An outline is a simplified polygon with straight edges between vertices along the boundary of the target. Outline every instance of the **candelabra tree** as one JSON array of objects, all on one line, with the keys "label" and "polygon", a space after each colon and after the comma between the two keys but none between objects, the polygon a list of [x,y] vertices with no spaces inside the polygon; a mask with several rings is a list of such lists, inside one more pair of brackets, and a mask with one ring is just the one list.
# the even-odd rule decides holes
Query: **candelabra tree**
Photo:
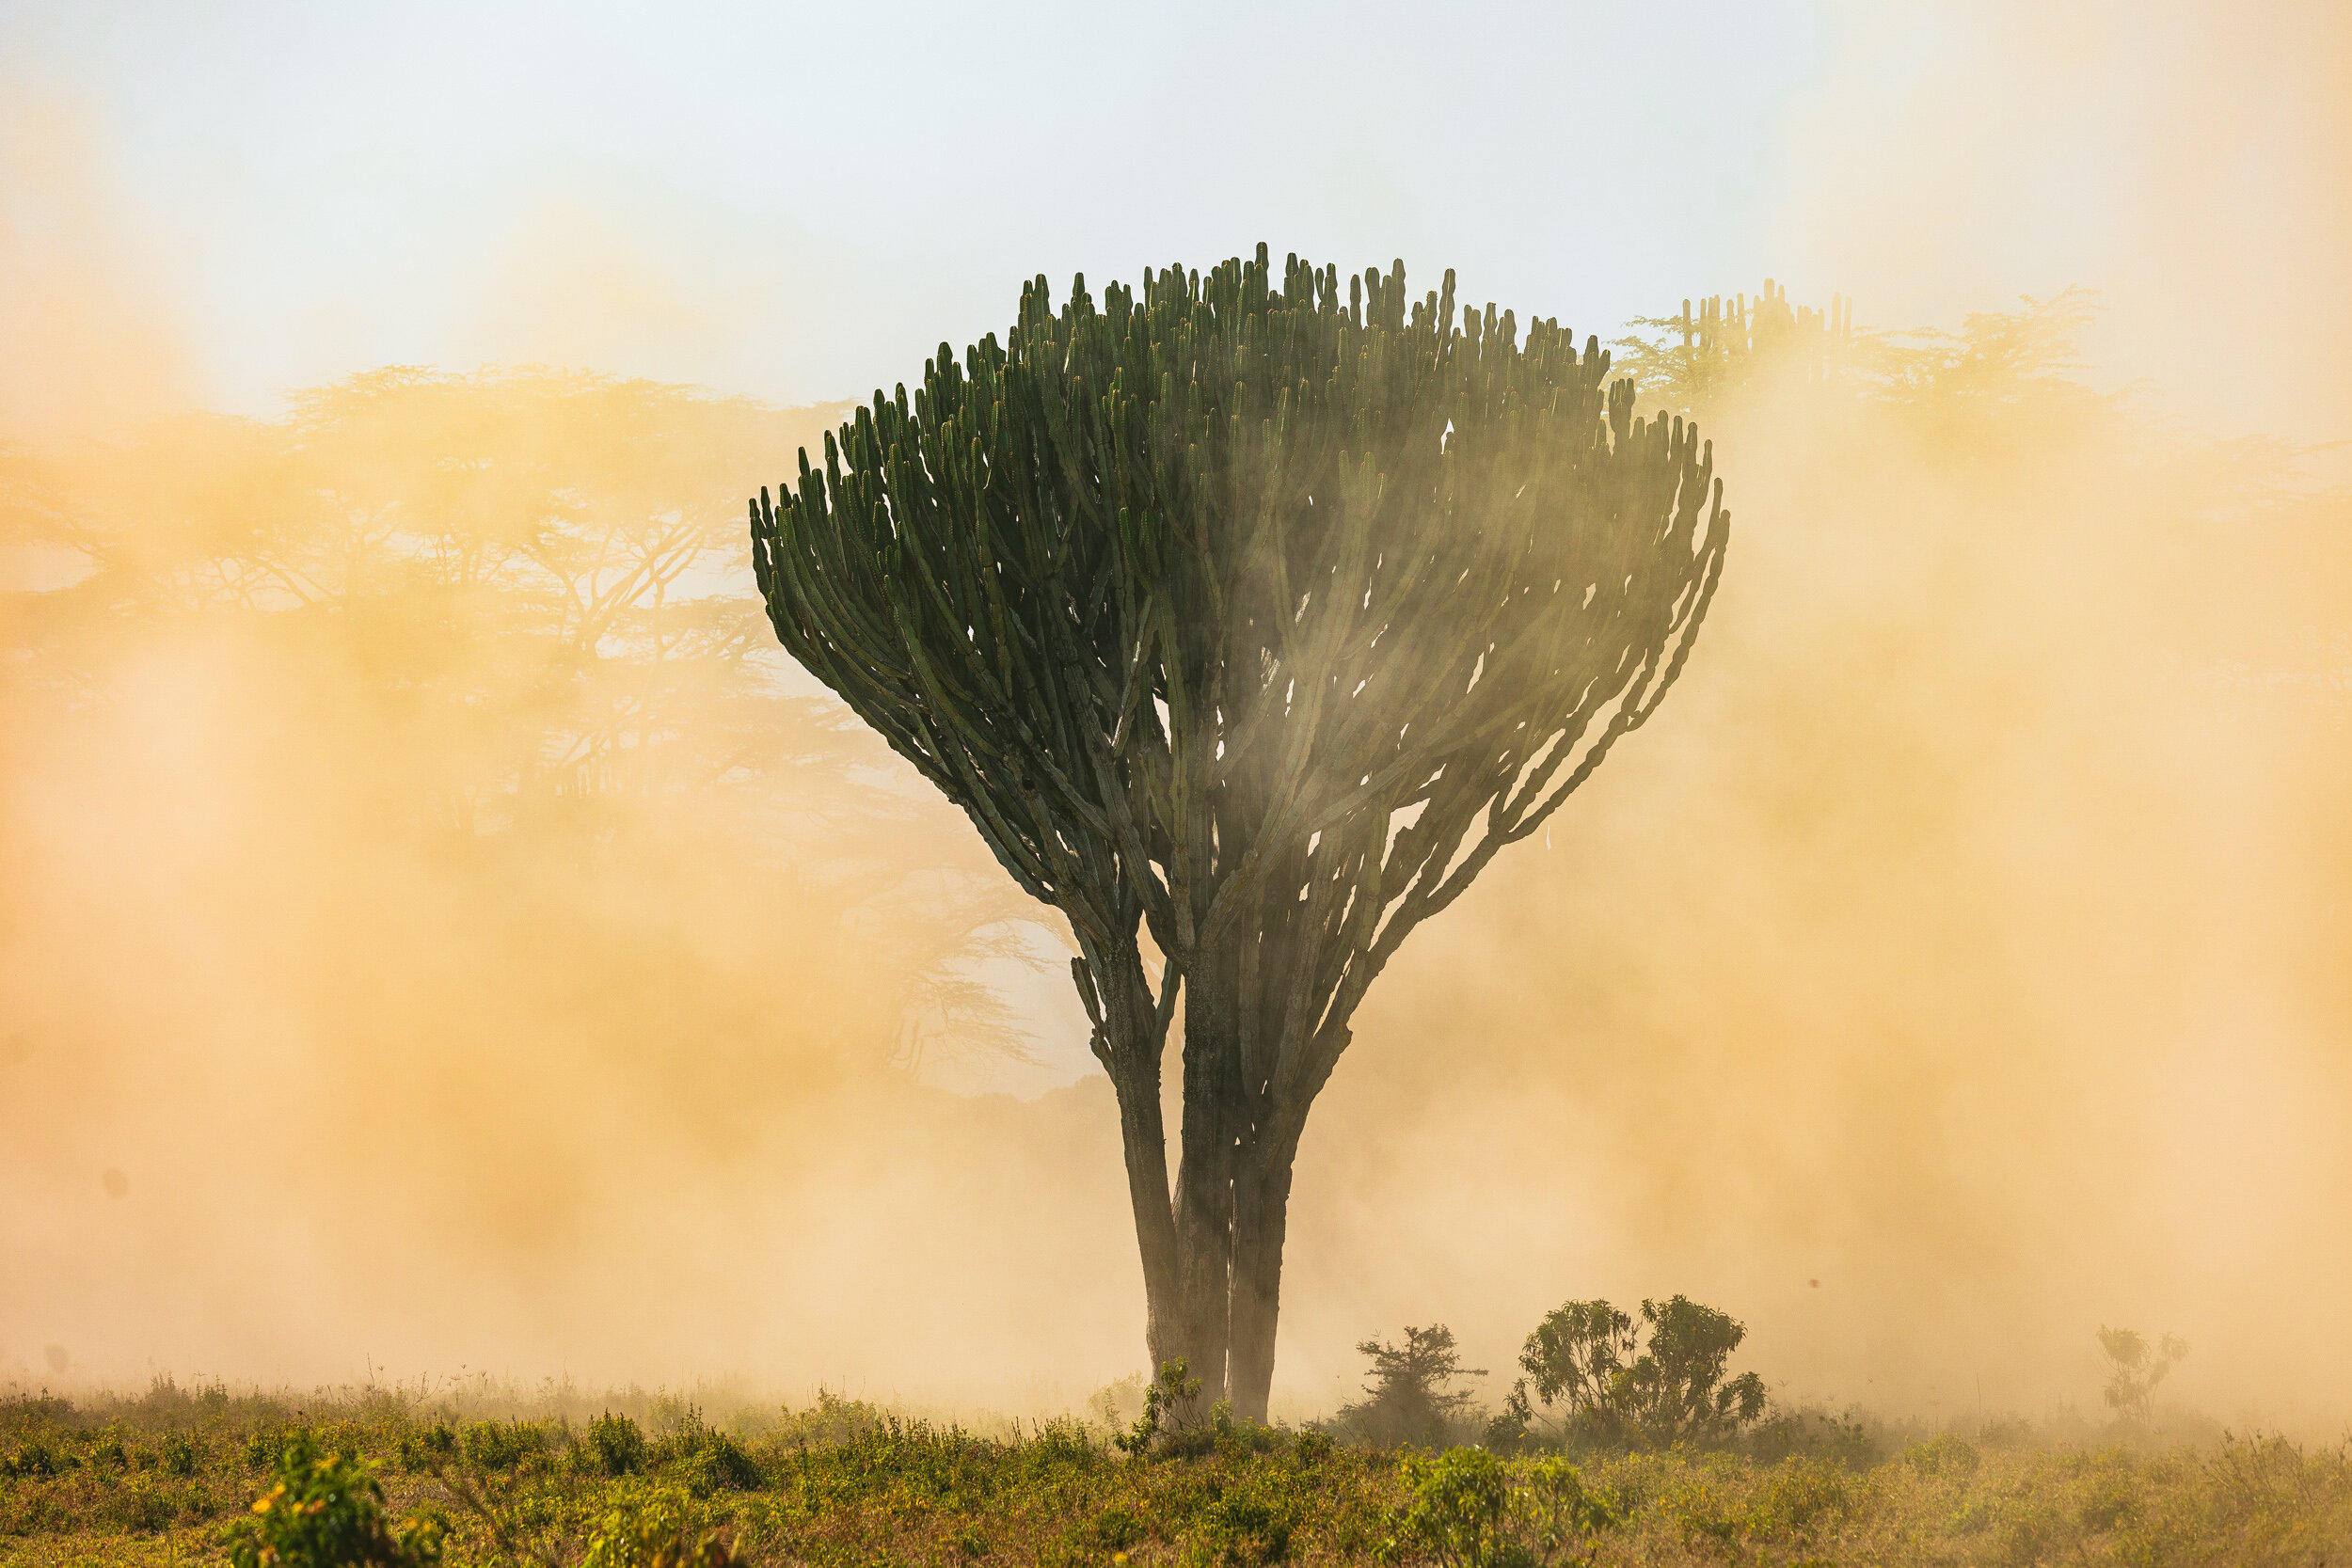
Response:
[{"label": "candelabra tree", "polygon": [[[1183,1355],[1212,1398],[1264,1418],[1293,1164],[1310,1108],[1344,1050],[1364,993],[1413,928],[1454,901],[1504,846],[1533,834],[1675,683],[1718,582],[1729,529],[1709,450],[1682,420],[1637,420],[1630,382],[1607,383],[1608,355],[1551,322],[1454,309],[1454,280],[1416,300],[1399,265],[1347,279],[1293,258],[1277,274],[1263,248],[1203,274],[1174,267],[1054,308],[1043,277],[1025,288],[1010,335],[929,362],[919,390],[877,397],[750,515],[757,578],[782,643],[965,813],[1018,885],[1066,915],[1078,953],[1071,968],[1119,1106],[1154,1363]],[[1162,1111],[1162,1063],[1182,997],[1182,1115],[1172,1187]]]}]

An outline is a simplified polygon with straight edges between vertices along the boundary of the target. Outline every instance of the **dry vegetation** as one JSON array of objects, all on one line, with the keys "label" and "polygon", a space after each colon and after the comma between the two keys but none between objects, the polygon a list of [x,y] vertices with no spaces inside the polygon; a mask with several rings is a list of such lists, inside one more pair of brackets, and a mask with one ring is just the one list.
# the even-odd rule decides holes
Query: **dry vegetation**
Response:
[{"label": "dry vegetation", "polygon": [[975,1430],[827,1397],[810,1410],[741,1410],[714,1426],[688,1402],[635,1392],[597,1401],[554,1389],[525,1399],[346,1389],[297,1400],[159,1384],[144,1398],[84,1402],[21,1395],[1,1405],[0,1558],[14,1564],[215,1561],[297,1433],[364,1458],[383,1481],[390,1514],[445,1517],[448,1562],[650,1564],[665,1545],[726,1543],[739,1562],[1081,1564],[1336,1562],[1755,1564],[2324,1563],[2352,1549],[2352,1454],[2256,1436],[2167,1444],[2125,1424],[2085,1445],[2016,1422],[1931,1435],[1855,1419],[1791,1418],[1738,1447],[1496,1458],[1481,1449],[1346,1447],[1317,1432],[1202,1425],[1146,1458],[1121,1457],[1102,1427],[1074,1421]]}]

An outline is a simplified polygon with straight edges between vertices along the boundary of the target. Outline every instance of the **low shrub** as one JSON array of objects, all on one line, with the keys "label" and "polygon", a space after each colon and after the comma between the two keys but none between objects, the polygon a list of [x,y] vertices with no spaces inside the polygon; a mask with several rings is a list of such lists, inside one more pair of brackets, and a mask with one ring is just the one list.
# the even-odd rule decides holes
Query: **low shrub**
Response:
[{"label": "low shrub", "polygon": [[1301,1512],[1298,1497],[1279,1480],[1279,1472],[1270,1470],[1222,1489],[1213,1501],[1196,1515],[1194,1529],[1187,1540],[1184,1561],[1195,1568],[1259,1568],[1288,1560]]},{"label": "low shrub", "polygon": [[455,1447],[466,1462],[481,1470],[511,1471],[544,1462],[549,1447],[546,1429],[539,1423],[520,1420],[470,1422],[457,1433]]},{"label": "low shrub", "polygon": [[1904,1463],[1923,1477],[1963,1481],[1975,1475],[1981,1464],[1981,1457],[1975,1447],[1956,1434],[1947,1433],[1907,1449],[1901,1456]]},{"label": "low shrub", "polygon": [[24,1440],[14,1453],[0,1460],[0,1474],[11,1478],[49,1477],[58,1474],[72,1464],[72,1456],[45,1436],[32,1436]]},{"label": "low shrub", "polygon": [[1514,1469],[1488,1450],[1459,1447],[1432,1458],[1406,1456],[1400,1467],[1406,1496],[1378,1553],[1385,1562],[1432,1562],[1443,1568],[1526,1568],[1586,1555],[1594,1535],[1624,1522],[1615,1499],[1588,1489],[1578,1467],[1560,1458],[1544,1460]]},{"label": "low shrub", "polygon": [[232,1568],[426,1568],[440,1561],[446,1527],[435,1517],[417,1517],[394,1527],[386,1513],[382,1489],[370,1466],[347,1449],[328,1456],[307,1430],[294,1429],[278,1445],[272,1462],[275,1483],[252,1504],[250,1516],[230,1528],[224,1543]]},{"label": "low shrub", "polygon": [[650,1446],[637,1423],[630,1418],[608,1412],[589,1422],[581,1450],[592,1465],[605,1475],[615,1477],[641,1473],[647,1468],[651,1456]]},{"label": "low shrub", "polygon": [[161,1467],[168,1473],[182,1477],[191,1477],[197,1474],[202,1459],[202,1450],[193,1433],[176,1431],[166,1433],[158,1445],[157,1451]]}]

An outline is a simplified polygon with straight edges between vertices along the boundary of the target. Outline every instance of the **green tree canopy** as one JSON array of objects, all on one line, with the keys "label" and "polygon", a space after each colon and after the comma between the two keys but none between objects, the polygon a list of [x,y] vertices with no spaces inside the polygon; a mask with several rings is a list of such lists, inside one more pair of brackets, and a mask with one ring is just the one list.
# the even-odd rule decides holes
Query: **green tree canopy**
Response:
[{"label": "green tree canopy", "polygon": [[[1246,1415],[1263,1415],[1291,1167],[1309,1108],[1345,1047],[1363,993],[1413,928],[1455,900],[1502,847],[1532,834],[1672,687],[1717,583],[1729,530],[1707,448],[1681,419],[1641,420],[1596,341],[1489,308],[1456,315],[1453,281],[1416,299],[1398,267],[1348,279],[1292,258],[1277,274],[1264,250],[1201,274],[1175,267],[1054,307],[1042,277],[1025,290],[1014,328],[956,356],[945,343],[915,390],[878,395],[752,517],[757,575],[782,643],[964,811],[1016,883],[1067,916],[1079,951],[1073,972],[1121,1107],[1128,1180],[1143,1256],[1153,1363],[1180,1357]],[[1171,1194],[1160,1107],[1160,1056],[1181,996],[1184,1006],[1183,1156]]]}]

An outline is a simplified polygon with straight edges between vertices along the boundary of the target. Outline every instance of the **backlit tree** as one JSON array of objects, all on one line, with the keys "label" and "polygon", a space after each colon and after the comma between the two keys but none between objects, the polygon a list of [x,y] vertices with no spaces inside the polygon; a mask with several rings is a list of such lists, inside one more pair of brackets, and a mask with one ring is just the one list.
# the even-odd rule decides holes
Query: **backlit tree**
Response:
[{"label": "backlit tree", "polygon": [[[1292,258],[1277,276],[1263,248],[1202,274],[1173,268],[1053,308],[1043,277],[1025,289],[1009,338],[936,356],[916,390],[876,395],[777,496],[752,503],[755,565],[783,644],[965,812],[1017,884],[1067,917],[1079,953],[1071,966],[1118,1101],[1155,1362],[1180,1356],[1242,1416],[1265,1415],[1292,1166],[1310,1108],[1345,1048],[1364,992],[1414,927],[1455,900],[1503,846],[1533,834],[1675,682],[1719,579],[1729,523],[1695,426],[1635,419],[1630,383],[1608,384],[1608,356],[1553,323],[1455,310],[1453,284],[1413,299],[1401,268],[1347,278]],[[1171,1184],[1161,1106],[1162,1054],[1183,1000],[1181,1157]]]}]

